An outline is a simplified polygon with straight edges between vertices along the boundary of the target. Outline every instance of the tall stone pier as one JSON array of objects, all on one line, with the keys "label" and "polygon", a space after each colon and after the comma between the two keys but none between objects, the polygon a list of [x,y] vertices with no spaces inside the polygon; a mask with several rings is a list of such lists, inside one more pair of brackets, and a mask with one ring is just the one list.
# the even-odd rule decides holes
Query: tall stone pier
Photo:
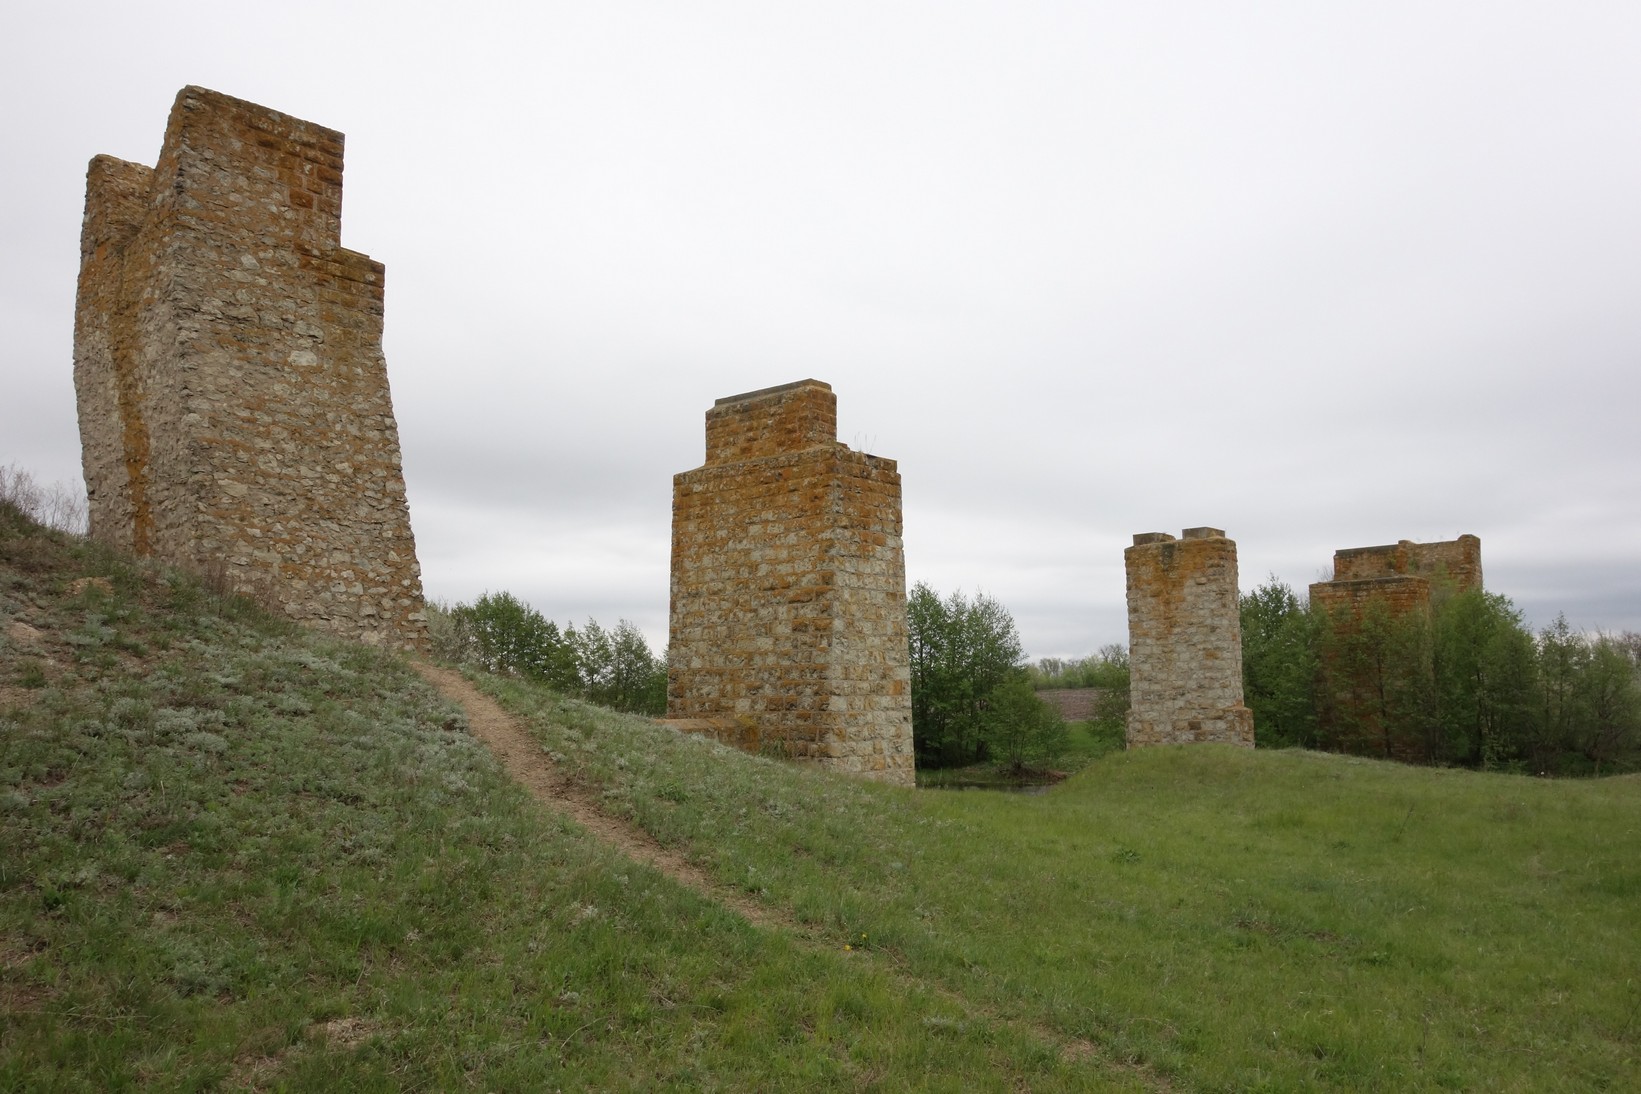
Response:
[{"label": "tall stone pier", "polygon": [[218,574],[230,588],[257,596],[296,620],[371,642],[416,648],[426,642],[423,598],[382,347],[384,266],[340,245],[343,134],[202,88],[188,86],[177,95],[155,168],[98,155],[89,164],[75,327],[75,383],[92,537],[124,549]]},{"label": "tall stone pier", "polygon": [[1244,705],[1236,546],[1219,528],[1187,528],[1179,539],[1164,533],[1139,533],[1125,553],[1130,640],[1131,702],[1126,735],[1128,747],[1197,742],[1217,742],[1254,746],[1252,714]]},{"label": "tall stone pier", "polygon": [[1348,749],[1418,762],[1433,762],[1436,758],[1423,734],[1408,731],[1417,718],[1407,712],[1407,689],[1434,688],[1435,666],[1430,630],[1434,609],[1442,592],[1460,593],[1483,588],[1480,538],[1467,534],[1450,541],[1418,543],[1406,539],[1390,545],[1341,549],[1334,553],[1333,579],[1309,585],[1310,606],[1324,612],[1327,622],[1319,668],[1323,720],[1334,737]]},{"label": "tall stone pier", "polygon": [[668,700],[668,718],[681,729],[706,733],[753,751],[805,759],[848,773],[909,786],[914,780],[900,479],[894,461],[852,450],[836,441],[836,398],[828,384],[810,379],[717,400],[706,416],[706,463],[674,477]]}]

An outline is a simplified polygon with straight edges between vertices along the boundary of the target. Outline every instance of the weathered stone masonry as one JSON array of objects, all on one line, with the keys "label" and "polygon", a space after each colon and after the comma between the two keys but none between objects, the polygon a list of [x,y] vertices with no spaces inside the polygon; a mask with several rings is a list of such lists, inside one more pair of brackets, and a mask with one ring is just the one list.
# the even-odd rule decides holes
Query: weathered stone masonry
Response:
[{"label": "weathered stone masonry", "polygon": [[894,461],[854,451],[836,441],[836,396],[825,382],[807,380],[718,400],[706,417],[706,463],[674,477],[668,713],[680,728],[709,733],[752,750],[768,749],[868,777],[910,786],[914,780],[900,482]]},{"label": "weathered stone masonry", "polygon": [[1357,617],[1368,602],[1384,602],[1392,618],[1430,609],[1433,580],[1449,580],[1456,591],[1482,588],[1483,578],[1479,537],[1467,534],[1452,540],[1420,544],[1405,539],[1393,545],[1343,549],[1335,551],[1333,580],[1309,586],[1311,603],[1336,615],[1343,611]]},{"label": "weathered stone masonry", "polygon": [[205,89],[189,86],[176,99],[155,168],[98,155],[89,167],[75,330],[75,384],[93,537],[136,553],[221,572],[233,587],[276,602],[291,618],[369,641],[416,647],[426,640],[422,592],[401,470],[399,445],[382,352],[383,266],[339,245],[344,136],[332,130]]},{"label": "weathered stone masonry", "polygon": [[1130,640],[1131,702],[1126,734],[1128,747],[1194,742],[1223,742],[1251,747],[1255,740],[1251,713],[1243,704],[1242,666],[1236,547],[1218,528],[1187,528],[1179,541],[1164,533],[1139,533],[1125,553]]},{"label": "weathered stone masonry", "polygon": [[[1331,651],[1324,654],[1320,667],[1321,686],[1329,717],[1337,727],[1351,727],[1364,747],[1383,741],[1387,755],[1399,754],[1384,731],[1383,702],[1373,662],[1341,660],[1337,650],[1363,634],[1369,609],[1382,610],[1386,621],[1429,620],[1433,607],[1433,594],[1438,583],[1446,582],[1457,592],[1483,588],[1480,538],[1467,534],[1454,540],[1420,544],[1406,539],[1391,545],[1336,550],[1333,579],[1309,586],[1310,604],[1326,612],[1330,622]],[[1433,687],[1435,668],[1428,649],[1412,647],[1395,650],[1391,656],[1413,659],[1413,668],[1405,664],[1397,671],[1418,673]]]}]

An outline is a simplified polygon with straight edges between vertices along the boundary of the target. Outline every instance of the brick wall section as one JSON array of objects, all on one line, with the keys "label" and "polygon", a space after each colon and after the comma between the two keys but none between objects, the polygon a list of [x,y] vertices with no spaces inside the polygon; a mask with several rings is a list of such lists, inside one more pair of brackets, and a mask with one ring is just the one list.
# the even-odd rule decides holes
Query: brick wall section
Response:
[{"label": "brick wall section", "polygon": [[[1346,751],[1375,754],[1416,763],[1421,757],[1407,749],[1408,740],[1402,731],[1386,732],[1381,674],[1407,685],[1418,678],[1425,686],[1433,686],[1434,663],[1426,656],[1417,656],[1403,645],[1412,636],[1398,631],[1386,634],[1384,640],[1358,645],[1367,611],[1382,604],[1388,620],[1400,623],[1418,615],[1428,622],[1432,604],[1432,581],[1414,574],[1393,574],[1385,576],[1352,578],[1310,585],[1311,605],[1327,613],[1329,631],[1324,642],[1320,664],[1321,718],[1326,733]],[[1381,655],[1389,663],[1382,671],[1376,664]]]},{"label": "brick wall section", "polygon": [[1328,611],[1332,617],[1343,620],[1357,618],[1368,603],[1377,599],[1385,603],[1392,618],[1398,618],[1415,611],[1429,611],[1431,603],[1431,585],[1427,579],[1414,575],[1392,575],[1383,577],[1359,578],[1311,584],[1310,597],[1312,605]]},{"label": "brick wall section", "polygon": [[1460,591],[1483,587],[1480,542],[1477,536],[1465,534],[1452,541],[1421,543],[1403,540],[1393,545],[1344,549],[1335,552],[1333,581],[1343,581],[1402,575],[1414,575],[1429,578],[1444,576],[1453,581]]},{"label": "brick wall section", "polygon": [[1187,528],[1179,541],[1164,533],[1139,533],[1125,553],[1130,640],[1131,702],[1126,734],[1128,747],[1200,742],[1218,742],[1253,747],[1254,733],[1251,713],[1243,704],[1238,578],[1235,545],[1219,528]]},{"label": "brick wall section", "polygon": [[423,600],[381,341],[383,318],[383,266],[340,245],[343,138],[338,132],[202,88],[188,87],[178,94],[154,169],[98,155],[88,171],[76,318],[75,383],[93,537],[144,555],[222,573],[233,588],[269,600],[293,619],[367,641],[414,648],[425,644]]},{"label": "brick wall section", "polygon": [[[1480,538],[1467,534],[1452,540],[1420,544],[1405,539],[1393,545],[1336,550],[1333,579],[1309,586],[1311,606],[1327,611],[1335,640],[1360,634],[1365,611],[1372,605],[1383,605],[1390,620],[1403,620],[1415,614],[1430,618],[1436,582],[1450,580],[1458,591],[1483,588]],[[1365,751],[1376,747],[1381,735],[1380,705],[1370,665],[1353,671],[1335,656],[1325,655],[1320,666],[1323,692],[1329,715],[1339,726],[1353,727],[1355,748]],[[1426,659],[1417,670],[1429,676],[1435,667]]]},{"label": "brick wall section", "polygon": [[707,414],[707,462],[674,477],[668,716],[680,729],[708,733],[740,747],[809,759],[842,771],[909,786],[914,782],[900,482],[895,462],[854,451],[836,441],[836,398],[828,384],[808,380],[718,400]]},{"label": "brick wall section", "polygon": [[1451,580],[1458,591],[1483,588],[1480,538],[1467,534],[1454,540],[1420,544],[1405,539],[1393,545],[1344,549],[1335,552],[1333,580],[1309,585],[1310,604],[1327,610],[1343,626],[1359,618],[1366,605],[1376,600],[1385,603],[1393,619],[1415,611],[1429,613],[1432,605],[1432,581]]}]

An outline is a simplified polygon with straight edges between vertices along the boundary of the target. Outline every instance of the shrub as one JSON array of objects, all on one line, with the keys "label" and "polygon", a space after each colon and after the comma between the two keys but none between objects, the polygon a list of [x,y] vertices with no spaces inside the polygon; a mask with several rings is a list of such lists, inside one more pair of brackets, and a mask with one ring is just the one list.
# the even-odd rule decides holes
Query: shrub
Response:
[{"label": "shrub", "polygon": [[36,482],[31,473],[14,465],[0,468],[0,506],[56,531],[78,535],[86,534],[88,509],[85,494],[76,487],[58,482],[43,486]]}]

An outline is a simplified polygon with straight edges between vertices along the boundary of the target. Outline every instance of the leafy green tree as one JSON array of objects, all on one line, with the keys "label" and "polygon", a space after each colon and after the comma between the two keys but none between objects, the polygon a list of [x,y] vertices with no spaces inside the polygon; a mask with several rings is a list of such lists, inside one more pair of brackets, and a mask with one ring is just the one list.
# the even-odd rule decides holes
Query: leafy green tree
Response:
[{"label": "leafy green tree", "polygon": [[1026,669],[1028,679],[1037,690],[1055,688],[1109,688],[1126,689],[1128,685],[1128,648],[1120,643],[1109,643],[1094,654],[1078,659],[1046,657]]},{"label": "leafy green tree", "polygon": [[1026,676],[1034,689],[1087,689],[1093,693],[1091,727],[1104,739],[1121,740],[1126,734],[1126,720],[1130,705],[1129,651],[1125,644],[1109,642],[1095,653],[1078,659],[1045,657],[1026,669]]},{"label": "leafy green tree", "polygon": [[1582,708],[1579,732],[1570,744],[1591,764],[1593,773],[1599,775],[1603,768],[1634,769],[1637,751],[1641,749],[1641,677],[1628,649],[1619,641],[1607,635],[1598,635],[1591,641],[1589,658],[1579,687]]},{"label": "leafy green tree", "polygon": [[919,582],[907,597],[912,691],[914,745],[924,766],[958,765],[988,758],[986,716],[992,694],[1001,684],[1021,675],[1024,656],[1012,617],[998,602],[980,593],[971,602],[959,591],[943,599],[930,586]]},{"label": "leafy green tree", "polygon": [[666,668],[664,659],[655,657],[635,624],[622,618],[613,630],[605,630],[595,619],[589,618],[582,628],[566,627],[565,638],[574,653],[580,682],[580,692],[591,701],[626,712],[660,715],[665,711]]},{"label": "leafy green tree", "polygon": [[1319,739],[1325,748],[1430,763],[1435,716],[1435,688],[1428,613],[1420,611],[1397,613],[1381,598],[1372,598],[1357,606],[1343,606],[1320,623],[1319,653],[1324,682],[1318,713]]},{"label": "leafy green tree", "polygon": [[609,665],[605,674],[604,699],[597,700],[619,710],[656,716],[664,713],[666,701],[666,660],[654,656],[636,625],[622,618],[608,636]]},{"label": "leafy green tree", "polygon": [[1260,743],[1292,743],[1431,764],[1451,764],[1552,774],[1596,774],[1641,769],[1641,635],[1591,635],[1574,630],[1562,616],[1534,636],[1507,597],[1476,589],[1461,592],[1439,580],[1432,591],[1430,610],[1396,612],[1382,599],[1338,608],[1337,614],[1303,608],[1293,591],[1273,580],[1241,599],[1246,703],[1253,709]]},{"label": "leafy green tree", "polygon": [[1520,756],[1530,740],[1535,737],[1533,699],[1537,669],[1534,644],[1517,611],[1506,597],[1473,589],[1450,596],[1437,606],[1434,618],[1434,663],[1442,749],[1433,760],[1482,767],[1508,765]]},{"label": "leafy green tree", "polygon": [[613,667],[614,655],[610,637],[596,621],[590,617],[579,631],[573,624],[566,625],[565,640],[574,652],[581,690],[590,700],[608,706],[612,693]]},{"label": "leafy green tree", "polygon": [[562,639],[555,624],[508,592],[492,594],[487,592],[471,605],[459,605],[451,612],[464,639],[462,644],[467,658],[491,671],[543,678],[548,675],[550,666],[561,659]]},{"label": "leafy green tree", "polygon": [[1572,629],[1563,615],[1558,615],[1553,623],[1541,630],[1538,639],[1540,732],[1527,742],[1526,759],[1534,771],[1545,772],[1560,770],[1561,753],[1568,750],[1576,735],[1581,712],[1580,679],[1588,665],[1589,650],[1581,635]]},{"label": "leafy green tree", "polygon": [[1033,665],[1027,667],[1028,677],[1035,688],[1059,688],[1080,686],[1070,682],[1073,673],[1080,663],[1068,661],[1057,657],[1042,657]]},{"label": "leafy green tree", "polygon": [[1239,598],[1245,704],[1253,712],[1257,745],[1264,747],[1318,747],[1318,668],[1319,616],[1313,615],[1292,588],[1272,576],[1268,582]]},{"label": "leafy green tree", "polygon": [[1086,672],[1091,686],[1100,690],[1095,705],[1093,724],[1096,729],[1111,738],[1118,739],[1126,735],[1126,725],[1131,703],[1131,676],[1128,646],[1118,643],[1112,643],[1101,647]]},{"label": "leafy green tree", "polygon": [[514,674],[538,680],[557,691],[627,712],[658,715],[664,712],[666,700],[666,668],[664,659],[653,656],[641,632],[629,620],[621,619],[613,631],[607,631],[592,617],[579,629],[572,624],[560,632],[557,625],[509,593],[485,594],[471,605],[429,606],[430,627],[436,654],[447,659],[475,664],[490,671]]},{"label": "leafy green tree", "polygon": [[1539,704],[1543,728],[1526,756],[1533,770],[1551,773],[1593,773],[1636,768],[1641,749],[1641,682],[1637,676],[1634,645],[1603,635],[1590,636],[1574,631],[1562,616],[1538,635],[1539,669]]},{"label": "leafy green tree", "polygon": [[1128,646],[1122,643],[1109,643],[1104,645],[1090,658],[1085,660],[1089,686],[1100,687],[1127,688],[1129,683],[1130,653]]},{"label": "leafy green tree", "polygon": [[958,629],[951,617],[949,606],[927,584],[918,582],[908,595],[908,624],[914,744],[921,766],[963,762],[978,743],[978,725],[973,739],[968,739],[963,716],[972,687],[958,669]]},{"label": "leafy green tree", "polygon": [[1029,764],[1048,759],[1065,751],[1068,736],[1064,721],[1057,709],[1037,697],[1035,689],[1024,673],[1016,673],[993,690],[988,699],[985,715],[985,739],[992,756],[1016,775],[1024,773]]}]

